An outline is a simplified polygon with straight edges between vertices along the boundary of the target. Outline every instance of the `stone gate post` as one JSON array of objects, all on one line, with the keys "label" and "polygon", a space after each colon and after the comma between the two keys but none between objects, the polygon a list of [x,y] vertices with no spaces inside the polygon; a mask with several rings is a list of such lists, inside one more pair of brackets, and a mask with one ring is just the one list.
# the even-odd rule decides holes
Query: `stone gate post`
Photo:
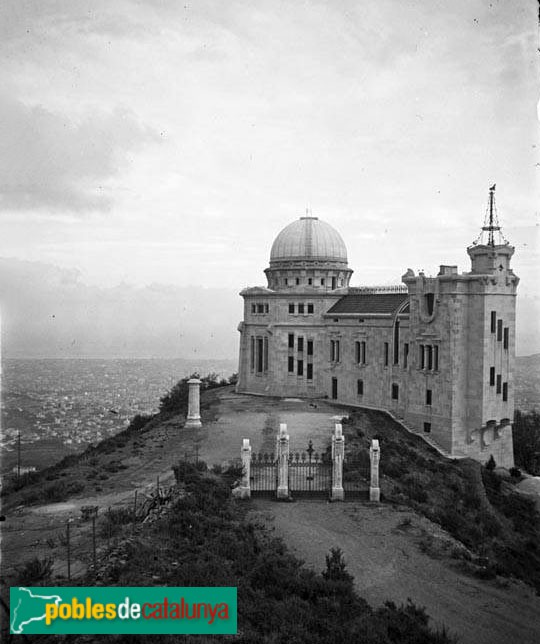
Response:
[{"label": "stone gate post", "polygon": [[370,464],[371,468],[370,487],[370,501],[379,502],[380,500],[379,473],[379,467],[380,453],[379,442],[377,439],[373,439],[370,449]]},{"label": "stone gate post", "polygon": [[284,499],[289,497],[288,473],[289,457],[289,436],[287,433],[287,425],[283,422],[280,426],[280,430],[277,440],[277,456],[278,478],[277,499]]},{"label": "stone gate post", "polygon": [[238,497],[243,499],[250,498],[251,494],[250,483],[250,476],[251,456],[252,450],[249,439],[244,438],[241,450],[241,458],[243,469],[241,484],[239,488]]},{"label": "stone gate post", "polygon": [[331,499],[333,501],[344,501],[343,476],[344,448],[344,437],[342,433],[342,424],[336,423],[334,432],[332,436],[332,476]]},{"label": "stone gate post", "polygon": [[198,378],[193,378],[188,381],[189,390],[188,391],[188,410],[186,422],[184,426],[190,428],[198,428],[202,427],[200,412],[200,388],[201,382]]}]

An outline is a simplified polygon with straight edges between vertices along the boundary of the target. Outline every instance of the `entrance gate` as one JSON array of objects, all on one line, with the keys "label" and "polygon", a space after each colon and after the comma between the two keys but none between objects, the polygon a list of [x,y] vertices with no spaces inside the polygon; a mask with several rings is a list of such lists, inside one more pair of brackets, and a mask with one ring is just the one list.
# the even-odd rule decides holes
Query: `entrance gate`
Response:
[{"label": "entrance gate", "polygon": [[267,497],[275,497],[277,488],[277,477],[278,473],[277,462],[273,453],[269,453],[252,454],[250,469],[250,487],[252,496]]},{"label": "entrance gate", "polygon": [[346,457],[343,463],[343,489],[346,498],[356,498],[369,496],[370,481],[371,471],[370,454],[368,450],[363,450],[351,457]]},{"label": "entrance gate", "polygon": [[290,454],[288,466],[288,483],[289,491],[293,497],[305,496],[312,497],[321,497],[326,498],[330,495],[332,483],[332,466],[331,455],[327,452],[320,454],[315,452],[311,439],[305,452]]}]

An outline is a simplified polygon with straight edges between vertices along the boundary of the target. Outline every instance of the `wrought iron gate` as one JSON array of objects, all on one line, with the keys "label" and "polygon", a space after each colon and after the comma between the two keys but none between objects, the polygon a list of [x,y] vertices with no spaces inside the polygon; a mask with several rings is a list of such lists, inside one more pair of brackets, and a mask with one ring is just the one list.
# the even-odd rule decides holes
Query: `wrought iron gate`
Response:
[{"label": "wrought iron gate", "polygon": [[289,491],[293,498],[301,496],[312,497],[321,497],[325,498],[330,495],[332,483],[332,464],[331,457],[328,451],[320,454],[315,451],[311,440],[310,440],[306,452],[297,453],[291,453],[289,457],[288,469],[289,481]]},{"label": "wrought iron gate", "polygon": [[363,450],[358,452],[353,456],[346,456],[343,465],[343,486],[345,498],[355,498],[369,496],[369,491],[371,471],[370,460],[370,455],[368,450]]},{"label": "wrought iron gate", "polygon": [[252,496],[261,496],[272,497],[276,496],[277,486],[277,464],[274,454],[269,453],[252,454],[250,469],[250,484]]}]

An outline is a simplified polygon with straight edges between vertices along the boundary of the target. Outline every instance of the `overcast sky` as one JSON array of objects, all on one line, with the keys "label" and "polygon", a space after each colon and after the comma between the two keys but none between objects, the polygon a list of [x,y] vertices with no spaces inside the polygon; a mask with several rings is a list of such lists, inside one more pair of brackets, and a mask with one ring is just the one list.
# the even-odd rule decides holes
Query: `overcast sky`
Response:
[{"label": "overcast sky", "polygon": [[0,255],[79,269],[83,283],[107,288],[125,282],[138,286],[156,283],[236,287],[263,283],[271,244],[280,229],[309,209],[339,230],[347,245],[354,285],[397,283],[407,267],[436,274],[439,263],[457,263],[462,271],[470,268],[465,249],[477,236],[484,216],[489,185],[496,182],[498,211],[505,235],[516,248],[513,267],[521,279],[520,294],[539,297],[538,86],[537,4],[532,0],[318,1],[239,0],[189,2],[66,0],[44,2],[5,0],[0,5]]}]

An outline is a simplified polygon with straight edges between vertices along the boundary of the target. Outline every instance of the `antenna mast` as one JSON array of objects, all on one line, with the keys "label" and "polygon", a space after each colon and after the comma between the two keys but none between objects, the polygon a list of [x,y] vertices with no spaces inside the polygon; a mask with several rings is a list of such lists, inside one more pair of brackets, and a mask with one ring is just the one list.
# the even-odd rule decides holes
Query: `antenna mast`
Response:
[{"label": "antenna mast", "polygon": [[485,218],[484,225],[481,229],[480,235],[473,245],[477,245],[478,243],[482,243],[484,234],[487,233],[487,245],[493,248],[496,244],[496,236],[498,244],[508,244],[501,231],[501,228],[498,221],[497,210],[495,204],[495,194],[496,184],[493,184],[489,189],[489,200]]}]

